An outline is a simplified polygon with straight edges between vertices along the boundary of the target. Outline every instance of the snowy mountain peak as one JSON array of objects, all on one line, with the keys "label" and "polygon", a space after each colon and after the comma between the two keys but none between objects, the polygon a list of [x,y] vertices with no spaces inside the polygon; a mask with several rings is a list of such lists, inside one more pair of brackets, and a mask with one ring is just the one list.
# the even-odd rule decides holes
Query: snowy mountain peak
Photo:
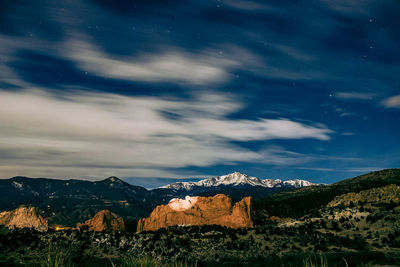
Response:
[{"label": "snowy mountain peak", "polygon": [[314,184],[308,181],[304,180],[295,179],[293,180],[285,181],[283,182],[284,184],[293,186],[297,188],[298,187],[302,187],[314,185]]},{"label": "snowy mountain peak", "polygon": [[293,180],[283,181],[279,179],[260,179],[256,177],[252,177],[239,172],[235,172],[230,174],[204,179],[197,182],[177,182],[161,187],[162,188],[172,189],[177,190],[190,190],[201,187],[206,188],[222,186],[258,186],[267,188],[282,187],[287,186],[296,188],[300,187],[314,185],[311,182],[297,179]]},{"label": "snowy mountain peak", "polygon": [[260,179],[259,179],[255,177],[250,177],[244,174],[237,172],[235,172],[230,174],[218,177],[216,179],[218,184],[230,185],[249,184],[255,185],[260,183]]}]

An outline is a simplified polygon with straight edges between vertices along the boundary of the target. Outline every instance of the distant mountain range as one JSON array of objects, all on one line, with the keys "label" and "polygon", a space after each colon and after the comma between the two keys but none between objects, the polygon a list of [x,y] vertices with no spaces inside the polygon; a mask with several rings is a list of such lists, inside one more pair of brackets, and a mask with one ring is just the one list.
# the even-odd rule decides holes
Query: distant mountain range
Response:
[{"label": "distant mountain range", "polygon": [[279,179],[261,179],[237,172],[235,172],[227,175],[214,177],[201,180],[197,182],[175,182],[159,188],[157,190],[169,190],[176,197],[185,197],[186,195],[193,196],[210,196],[221,193],[231,196],[234,201],[238,201],[245,196],[251,196],[255,199],[264,197],[273,193],[285,191],[307,186],[316,185],[308,181],[295,179],[293,180],[283,181]]},{"label": "distant mountain range", "polygon": [[0,180],[0,211],[8,211],[23,205],[30,205],[38,207],[41,215],[51,224],[59,224],[67,226],[74,226],[79,222],[84,222],[103,209],[107,209],[129,221],[134,221],[148,216],[157,205],[166,204],[173,198],[183,198],[187,196],[213,196],[217,194],[227,194],[236,202],[246,196],[252,196],[254,200],[253,213],[255,221],[261,221],[267,216],[291,217],[295,218],[309,214],[330,202],[337,196],[353,192],[355,193],[373,188],[386,186],[392,184],[400,185],[400,169],[390,169],[367,174],[330,185],[323,186],[303,180],[291,180],[287,181],[267,179],[260,179],[236,172],[231,174],[206,179],[196,182],[178,182],[150,190],[129,184],[116,177],[110,177],[104,180],[94,182],[81,180],[63,180],[40,178],[17,177]]},{"label": "distant mountain range", "polygon": [[50,224],[58,224],[73,226],[77,223],[86,221],[101,210],[108,209],[127,220],[135,220],[149,215],[152,210],[158,205],[167,203],[173,198],[181,198],[187,196],[210,196],[221,193],[231,196],[232,200],[237,201],[246,196],[251,196],[255,199],[265,197],[273,193],[285,191],[314,184],[303,180],[291,180],[287,181],[267,179],[260,179],[236,172],[227,175],[205,179],[198,182],[177,182],[156,189],[148,190],[142,187],[129,184],[116,177],[110,177],[104,180],[94,182],[74,179],[64,180],[41,178],[16,177],[0,180],[0,211],[4,211],[14,209],[21,205],[32,205],[38,207],[42,216],[48,220]]},{"label": "distant mountain range", "polygon": [[308,181],[295,179],[293,180],[283,181],[279,179],[261,179],[237,172],[235,172],[227,175],[214,177],[201,180],[197,182],[177,182],[169,184],[159,188],[164,188],[178,190],[184,190],[189,191],[193,190],[197,188],[210,188],[222,186],[258,186],[268,188],[274,188],[285,187],[290,186],[295,188],[307,186],[314,185],[314,184]]}]

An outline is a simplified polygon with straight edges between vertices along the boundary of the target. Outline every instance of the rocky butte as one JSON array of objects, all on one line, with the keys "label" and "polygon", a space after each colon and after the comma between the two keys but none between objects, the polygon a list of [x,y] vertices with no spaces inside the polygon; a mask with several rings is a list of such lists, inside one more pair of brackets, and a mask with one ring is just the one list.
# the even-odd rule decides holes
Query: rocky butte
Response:
[{"label": "rocky butte", "polygon": [[146,231],[153,231],[162,228],[166,228],[175,225],[217,225],[226,226],[232,228],[242,228],[253,227],[253,223],[251,219],[251,197],[246,197],[233,205],[232,200],[229,196],[223,194],[219,194],[212,197],[190,197],[188,196],[184,199],[173,199],[166,205],[157,206],[152,212],[148,218],[144,218],[139,220],[137,228],[137,232]]},{"label": "rocky butte", "polygon": [[48,231],[48,222],[41,216],[39,211],[37,207],[23,205],[13,210],[9,211],[0,212],[0,225],[3,225],[11,229],[16,228],[31,228],[35,229],[39,231]]},{"label": "rocky butte", "polygon": [[77,228],[85,228],[83,227],[87,226],[89,230],[102,232],[101,231],[113,232],[118,231],[124,231],[125,227],[124,220],[120,217],[113,213],[109,210],[102,210],[94,215],[93,218],[88,220],[84,223],[83,224],[79,223],[77,224]]}]

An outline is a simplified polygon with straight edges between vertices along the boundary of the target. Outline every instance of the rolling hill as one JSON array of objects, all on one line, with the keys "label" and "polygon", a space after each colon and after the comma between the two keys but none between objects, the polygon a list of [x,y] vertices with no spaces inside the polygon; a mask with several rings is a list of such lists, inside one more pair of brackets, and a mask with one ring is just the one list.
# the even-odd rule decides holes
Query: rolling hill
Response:
[{"label": "rolling hill", "polygon": [[359,193],[360,191],[382,187],[392,184],[400,185],[400,169],[387,169],[385,170],[373,172],[353,178],[344,180],[327,186],[312,186],[300,188],[289,192],[278,193],[255,201],[254,206],[254,214],[255,218],[263,220],[263,218],[273,216],[299,218],[307,214],[315,212],[338,196],[349,193]]}]

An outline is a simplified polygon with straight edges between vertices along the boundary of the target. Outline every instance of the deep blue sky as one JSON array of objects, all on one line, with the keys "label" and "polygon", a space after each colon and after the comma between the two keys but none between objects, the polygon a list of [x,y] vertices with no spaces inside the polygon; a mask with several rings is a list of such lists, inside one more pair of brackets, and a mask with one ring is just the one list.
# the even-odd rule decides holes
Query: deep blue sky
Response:
[{"label": "deep blue sky", "polygon": [[180,0],[148,1],[8,1],[0,1],[0,178],[16,176],[99,179],[114,175],[124,178],[141,178],[141,184],[150,187],[159,178],[205,177],[238,171],[262,178],[301,178],[316,182],[328,183],[379,169],[400,167],[400,2],[396,0],[234,1],[186,1]]}]

